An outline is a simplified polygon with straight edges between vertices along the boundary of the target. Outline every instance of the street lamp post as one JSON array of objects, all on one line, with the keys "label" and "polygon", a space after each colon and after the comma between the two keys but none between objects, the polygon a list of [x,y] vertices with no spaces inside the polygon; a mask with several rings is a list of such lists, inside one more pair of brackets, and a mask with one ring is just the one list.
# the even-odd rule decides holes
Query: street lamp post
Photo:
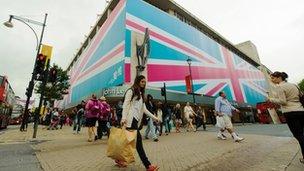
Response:
[{"label": "street lamp post", "polygon": [[[26,25],[32,30],[35,35],[37,43],[36,48],[37,52],[36,55],[35,62],[33,70],[31,79],[28,86],[26,95],[27,97],[27,98],[23,115],[22,125],[21,123],[20,131],[24,131],[25,126],[28,121],[28,108],[31,96],[32,96],[32,92],[34,88],[34,83],[36,75],[35,71],[36,63],[37,60],[36,59],[39,54],[45,27],[46,25],[47,14],[45,14],[44,21],[43,23],[39,22],[29,19],[18,16],[12,15],[10,15],[10,17],[8,21],[3,24],[6,26],[12,28],[13,26],[12,19],[18,20]],[[41,37],[40,35],[40,40],[38,40],[38,37],[35,31],[34,30],[28,23],[34,24],[37,25],[42,26]],[[34,133],[33,138],[36,138],[36,136]]]},{"label": "street lamp post", "polygon": [[195,104],[196,103],[195,98],[194,89],[193,84],[193,80],[192,76],[191,67],[192,60],[188,57],[187,62],[189,66],[189,71],[191,79],[191,85],[192,91],[191,91],[193,98],[193,103]]}]

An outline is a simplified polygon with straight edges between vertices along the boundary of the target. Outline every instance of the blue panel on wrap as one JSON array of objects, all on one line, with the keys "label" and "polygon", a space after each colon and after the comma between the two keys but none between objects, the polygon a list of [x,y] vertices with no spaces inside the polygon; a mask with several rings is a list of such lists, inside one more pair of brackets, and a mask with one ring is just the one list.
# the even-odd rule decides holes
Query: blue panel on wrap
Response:
[{"label": "blue panel on wrap", "polygon": [[[150,52],[150,58],[155,59],[172,60],[181,61],[185,61],[188,59],[188,55],[184,54],[169,47],[159,43],[153,40],[150,40],[150,45],[152,50]],[[194,58],[190,57],[194,62],[200,62]]]},{"label": "blue panel on wrap", "polygon": [[257,104],[255,103],[264,102],[265,100],[267,98],[258,92],[254,90],[248,86],[247,85],[243,85],[244,91],[246,96],[247,102],[247,103],[255,105]]},{"label": "blue panel on wrap", "polygon": [[182,40],[183,40],[200,49],[207,53],[211,56],[216,58],[217,60],[222,61],[221,52],[220,54],[219,44],[191,26],[181,21],[175,17],[168,14],[145,2],[141,0],[127,0],[127,12],[165,31],[177,37]]},{"label": "blue panel on wrap", "polygon": [[[150,40],[150,44],[151,48],[150,53],[150,58],[153,59],[174,60],[185,61],[189,58],[188,57],[187,55],[173,49],[169,47],[159,43],[153,40]],[[125,40],[126,46],[125,51],[126,57],[130,57],[131,55],[131,31],[127,29],[126,32],[126,42]],[[189,56],[192,61],[196,62],[200,62],[194,58],[190,56]]]},{"label": "blue panel on wrap", "polygon": [[120,14],[112,26],[107,33],[102,41],[98,46],[98,47],[91,57],[85,68],[86,69],[92,65],[102,57],[110,51],[125,39],[125,8]]},{"label": "blue panel on wrap", "polygon": [[231,91],[230,86],[226,85],[221,91],[222,91],[226,94],[226,98],[230,101],[234,100],[233,99]]},{"label": "blue panel on wrap", "polygon": [[127,57],[131,57],[131,31],[127,29],[126,28],[126,32],[125,47],[125,56]]},{"label": "blue panel on wrap", "polygon": [[[79,101],[93,93],[100,90],[101,92],[102,88],[110,87],[115,86],[116,86],[123,83],[124,81],[124,61],[122,61],[103,71],[85,81],[86,82],[81,83],[72,89],[72,103],[74,103]],[[113,77],[113,73],[119,69],[120,68],[122,72],[114,81]]]},{"label": "blue panel on wrap", "polygon": [[252,81],[255,83],[262,87],[262,88],[267,89],[267,85],[266,81]]}]

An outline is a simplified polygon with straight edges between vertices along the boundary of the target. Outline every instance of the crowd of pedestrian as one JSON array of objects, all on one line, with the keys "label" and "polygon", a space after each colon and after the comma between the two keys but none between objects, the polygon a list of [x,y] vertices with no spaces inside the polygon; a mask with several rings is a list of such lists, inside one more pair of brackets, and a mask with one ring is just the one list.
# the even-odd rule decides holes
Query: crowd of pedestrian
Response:
[{"label": "crowd of pedestrian", "polygon": [[[227,100],[225,92],[220,92],[215,101],[214,111],[208,110],[195,104],[192,107],[188,101],[184,106],[178,103],[174,105],[166,103],[166,101],[154,100],[151,94],[145,95],[145,87],[146,81],[144,75],[136,77],[133,86],[126,91],[123,99],[112,105],[108,103],[106,98],[103,96],[98,99],[94,93],[88,101],[83,101],[74,108],[70,114],[67,114],[57,108],[49,109],[42,119],[42,122],[48,130],[62,129],[63,125],[67,125],[72,126],[74,134],[79,134],[83,126],[86,126],[88,131],[88,141],[91,142],[101,139],[105,136],[109,137],[111,126],[119,127],[124,126],[128,130],[137,130],[136,149],[145,167],[149,170],[155,170],[159,167],[151,164],[146,155],[142,143],[142,138],[139,131],[145,124],[144,138],[153,140],[154,142],[158,142],[161,135],[169,135],[172,131],[172,127],[175,127],[175,132],[180,133],[183,127],[188,132],[192,131],[195,132],[201,128],[206,131],[206,121],[209,120],[218,127],[217,139],[226,141],[227,137],[225,134],[226,129],[230,133],[232,138],[235,142],[239,142],[245,140],[235,132],[231,119],[234,112],[241,113]],[[304,108],[299,100],[299,89],[293,84],[287,83],[286,78],[288,77],[286,73],[276,72],[271,75],[272,82],[278,85],[278,94],[274,97],[269,97],[268,101],[281,105],[289,127],[295,137],[298,141],[302,150],[304,156],[303,115]],[[115,160],[118,166],[124,167],[127,165],[120,160]],[[304,164],[304,159],[302,158],[299,160]],[[208,116],[205,115],[208,111]]]}]

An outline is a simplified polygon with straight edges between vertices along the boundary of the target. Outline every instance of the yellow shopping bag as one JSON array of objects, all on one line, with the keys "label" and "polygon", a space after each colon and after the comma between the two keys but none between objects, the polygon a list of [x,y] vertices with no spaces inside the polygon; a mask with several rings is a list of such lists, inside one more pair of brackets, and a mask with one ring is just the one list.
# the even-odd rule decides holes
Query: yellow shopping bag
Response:
[{"label": "yellow shopping bag", "polygon": [[136,141],[137,131],[135,130],[129,131],[131,130],[126,130],[125,127],[121,128],[112,127],[110,131],[110,134],[108,142],[107,151],[107,156],[115,160],[119,160],[126,163],[131,163],[135,161],[134,152],[135,154],[136,145]]}]

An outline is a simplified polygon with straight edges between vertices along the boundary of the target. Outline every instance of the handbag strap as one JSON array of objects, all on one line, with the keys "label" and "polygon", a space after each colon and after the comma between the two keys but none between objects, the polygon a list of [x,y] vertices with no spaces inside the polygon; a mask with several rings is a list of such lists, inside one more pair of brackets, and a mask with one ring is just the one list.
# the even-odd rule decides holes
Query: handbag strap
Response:
[{"label": "handbag strap", "polygon": [[299,91],[299,96],[303,96],[304,95],[303,91],[299,88],[299,86],[295,84],[295,85]]}]

